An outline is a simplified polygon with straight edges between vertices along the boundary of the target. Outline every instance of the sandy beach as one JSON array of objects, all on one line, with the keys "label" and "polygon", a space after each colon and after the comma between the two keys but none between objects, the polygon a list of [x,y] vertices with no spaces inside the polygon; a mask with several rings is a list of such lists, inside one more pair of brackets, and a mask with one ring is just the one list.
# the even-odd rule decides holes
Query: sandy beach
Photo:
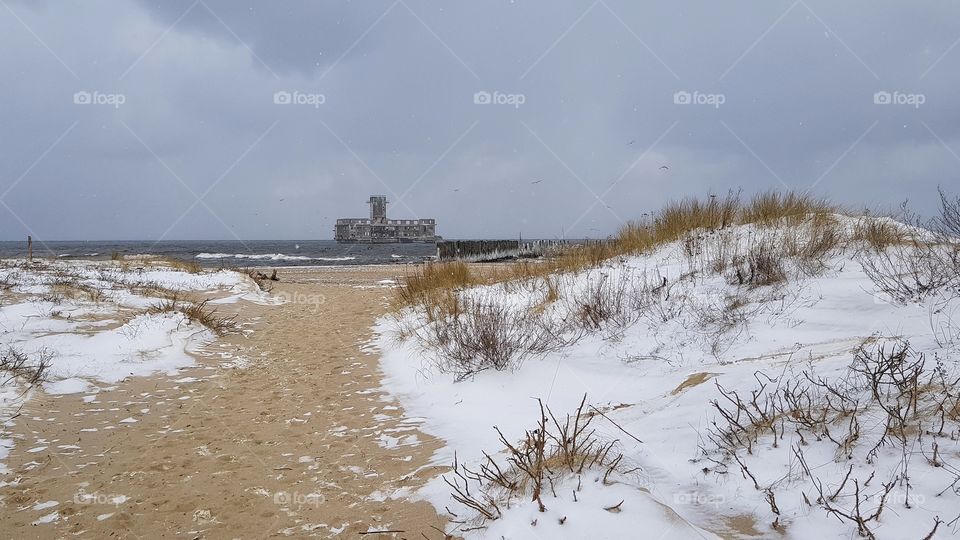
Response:
[{"label": "sandy beach", "polygon": [[[272,295],[287,301],[275,306],[242,301],[217,307],[222,313],[234,313],[246,333],[221,337],[197,354],[197,365],[175,374],[128,378],[96,394],[34,395],[3,435],[16,443],[6,460],[8,484],[0,488],[0,520],[5,538],[218,538],[335,537],[398,538],[438,538],[445,525],[429,503],[389,499],[388,495],[414,488],[436,472],[427,463],[438,442],[418,431],[416,419],[404,418],[402,409],[379,391],[378,355],[366,345],[374,319],[386,311],[389,288],[380,281],[404,274],[400,267],[282,269]],[[44,517],[55,510],[59,519],[45,524]],[[374,535],[369,531],[396,531]]]}]

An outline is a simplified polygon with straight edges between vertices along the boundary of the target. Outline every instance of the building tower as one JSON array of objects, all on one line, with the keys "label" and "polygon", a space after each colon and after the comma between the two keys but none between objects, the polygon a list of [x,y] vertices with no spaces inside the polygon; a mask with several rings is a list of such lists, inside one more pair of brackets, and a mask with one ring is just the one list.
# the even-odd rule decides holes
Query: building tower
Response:
[{"label": "building tower", "polygon": [[370,206],[370,219],[373,224],[385,224],[387,220],[386,215],[387,200],[386,196],[379,195],[377,196],[371,196],[368,202]]}]

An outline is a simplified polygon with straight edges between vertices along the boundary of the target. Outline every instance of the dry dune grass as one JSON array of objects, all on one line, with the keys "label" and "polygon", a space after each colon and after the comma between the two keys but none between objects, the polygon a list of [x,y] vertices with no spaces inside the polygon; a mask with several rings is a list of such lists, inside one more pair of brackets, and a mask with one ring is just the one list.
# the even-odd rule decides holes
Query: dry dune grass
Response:
[{"label": "dry dune grass", "polygon": [[795,225],[808,221],[811,225],[810,237],[816,240],[794,238],[788,248],[794,256],[813,259],[821,256],[840,243],[842,236],[833,214],[844,212],[837,206],[804,193],[789,192],[785,193],[772,192],[760,193],[744,204],[738,192],[731,192],[724,196],[711,195],[705,199],[689,198],[669,204],[645,221],[627,223],[612,239],[572,246],[545,260],[539,261],[524,261],[483,269],[460,262],[435,263],[424,265],[402,279],[395,302],[396,306],[427,305],[434,308],[449,307],[449,295],[442,293],[474,285],[549,279],[552,275],[574,273],[601,266],[605,261],[621,256],[646,252],[664,244],[682,239],[694,231],[720,230],[736,224],[754,223],[766,226]]},{"label": "dry dune grass", "polygon": [[815,221],[837,213],[843,213],[842,209],[822,199],[815,198],[807,194],[792,192],[767,192],[756,195],[746,204],[742,203],[738,193],[731,192],[724,197],[710,196],[704,201],[697,198],[690,198],[669,204],[653,216],[649,223],[631,222],[621,228],[614,240],[615,245],[624,253],[639,253],[669,242],[675,241],[696,230],[718,230],[737,224],[756,224],[770,226],[782,224],[796,225],[811,219]]},{"label": "dry dune grass", "polygon": [[201,273],[203,270],[202,266],[198,263],[193,261],[186,261],[168,257],[161,260],[161,264],[168,266],[176,270],[194,274]]},{"label": "dry dune grass", "polygon": [[[645,220],[629,223],[609,240],[572,246],[547,259],[488,266],[471,265],[461,262],[432,263],[418,268],[401,280],[394,303],[396,309],[411,306],[425,309],[430,321],[443,320],[448,316],[462,314],[463,306],[456,291],[476,285],[504,284],[537,287],[546,291],[546,297],[534,310],[541,311],[564,295],[556,287],[556,278],[600,267],[606,262],[619,257],[647,253],[670,242],[684,241],[692,272],[724,272],[731,268],[735,271],[735,283],[764,286],[782,282],[788,278],[785,264],[808,276],[820,273],[833,255],[850,247],[869,255],[865,261],[868,271],[885,290],[918,288],[901,285],[900,274],[915,276],[921,283],[936,282],[925,290],[937,289],[940,282],[955,283],[954,278],[941,276],[940,268],[948,268],[950,276],[960,259],[955,239],[960,221],[960,201],[943,196],[942,216],[929,230],[937,232],[936,240],[924,240],[892,220],[872,218],[864,214],[849,227],[839,217],[855,214],[826,200],[803,193],[761,193],[743,203],[739,193],[731,192],[724,196],[710,196],[705,199],[690,198],[669,204]],[[748,224],[768,229],[771,245],[749,244],[744,253],[727,234],[712,234],[732,226]],[[889,249],[899,251],[895,261],[916,261],[909,269],[890,259]],[[895,291],[898,298],[907,295],[902,291]]]},{"label": "dry dune grass", "polygon": [[843,213],[842,209],[821,198],[816,198],[804,193],[791,192],[781,193],[772,191],[759,194],[753,197],[748,205],[744,206],[740,211],[739,219],[740,223],[776,224],[785,222],[789,224],[797,224],[803,222],[810,216]]},{"label": "dry dune grass", "polygon": [[855,241],[860,243],[866,247],[879,251],[883,250],[890,246],[902,244],[909,240],[909,235],[901,228],[887,221],[883,221],[872,219],[860,219],[854,228],[852,238]]},{"label": "dry dune grass", "polygon": [[429,263],[415,269],[413,273],[404,277],[402,286],[397,289],[397,301],[401,306],[428,303],[433,296],[443,296],[445,291],[451,291],[465,287],[482,283],[482,278],[474,273],[467,264],[459,261],[449,262]]}]

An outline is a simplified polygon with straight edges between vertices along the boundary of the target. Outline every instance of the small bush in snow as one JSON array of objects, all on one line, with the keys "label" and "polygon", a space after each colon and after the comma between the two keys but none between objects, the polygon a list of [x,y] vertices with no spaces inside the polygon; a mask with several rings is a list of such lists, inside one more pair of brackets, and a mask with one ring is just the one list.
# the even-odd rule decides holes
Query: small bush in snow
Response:
[{"label": "small bush in snow", "polygon": [[179,298],[177,294],[173,295],[153,306],[149,311],[153,313],[166,313],[177,312],[181,313],[191,321],[199,324],[207,328],[217,335],[223,335],[237,331],[236,316],[220,316],[216,310],[207,307],[207,300],[196,303],[189,302]]},{"label": "small bush in snow", "polygon": [[901,303],[922,301],[929,296],[944,290],[956,289],[960,284],[960,245],[932,243],[915,240],[906,244],[898,244],[883,250],[864,253],[858,258],[865,272],[881,293],[894,300]]},{"label": "small bush in snow", "polygon": [[[803,495],[807,505],[816,505],[843,521],[851,522],[862,537],[874,538],[874,530],[895,488],[906,494],[905,508],[910,509],[911,466],[924,468],[921,474],[940,474],[944,488],[940,494],[960,495],[960,473],[945,456],[956,456],[960,434],[960,379],[955,366],[935,357],[933,362],[903,340],[859,349],[845,377],[821,378],[812,368],[795,377],[782,374],[777,378],[757,372],[758,387],[747,395],[716,385],[721,398],[710,402],[719,415],[706,435],[702,454],[716,465],[716,472],[725,473],[732,464],[757,490],[766,494],[777,527],[781,526],[774,490],[788,487],[791,482],[811,482],[813,496]],[[768,479],[750,467],[771,458],[754,457],[762,451],[774,451],[785,442],[788,446],[789,474]],[[832,450],[836,463],[850,463],[843,478],[819,478],[832,469],[809,467],[805,453],[822,449]]]},{"label": "small bush in snow", "polygon": [[487,521],[499,519],[503,509],[509,508],[512,502],[528,500],[536,503],[540,512],[545,512],[547,508],[544,499],[548,494],[557,498],[556,485],[570,477],[578,478],[577,488],[573,490],[573,497],[576,501],[581,477],[589,471],[597,471],[606,485],[613,475],[627,473],[620,468],[624,456],[615,450],[616,441],[602,441],[590,427],[595,415],[585,412],[586,400],[585,395],[574,415],[567,415],[563,425],[540,400],[540,414],[536,428],[527,431],[518,443],[510,442],[499,429],[495,428],[504,447],[503,456],[494,457],[484,453],[485,458],[474,470],[454,459],[451,473],[442,477],[452,491],[452,498],[474,513],[474,517],[453,517],[463,525],[482,527]]},{"label": "small bush in snow", "polygon": [[730,277],[732,283],[739,285],[746,285],[755,287],[768,286],[786,281],[787,275],[782,263],[782,259],[771,243],[758,243],[753,246],[749,252],[741,256],[734,257]]},{"label": "small bush in snow", "polygon": [[25,384],[30,387],[40,384],[46,380],[46,375],[51,363],[52,353],[46,350],[39,351],[33,359],[20,349],[10,347],[0,354],[0,388],[15,381]]},{"label": "small bush in snow", "polygon": [[416,332],[427,345],[437,352],[437,365],[441,371],[455,374],[458,380],[463,380],[479,372],[490,369],[503,370],[517,368],[527,357],[543,355],[560,348],[566,343],[547,321],[545,317],[528,309],[518,310],[499,302],[469,299],[453,301],[456,308]]}]

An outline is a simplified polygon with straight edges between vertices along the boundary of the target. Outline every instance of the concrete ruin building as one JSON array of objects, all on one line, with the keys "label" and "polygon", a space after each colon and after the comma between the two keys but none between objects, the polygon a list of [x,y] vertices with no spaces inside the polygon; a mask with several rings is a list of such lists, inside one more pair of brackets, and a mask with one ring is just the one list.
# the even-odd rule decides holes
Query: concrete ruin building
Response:
[{"label": "concrete ruin building", "polygon": [[370,197],[368,203],[370,207],[370,218],[341,218],[336,221],[334,233],[335,241],[343,243],[435,243],[439,238],[436,234],[436,219],[387,219],[387,196],[376,195]]}]

